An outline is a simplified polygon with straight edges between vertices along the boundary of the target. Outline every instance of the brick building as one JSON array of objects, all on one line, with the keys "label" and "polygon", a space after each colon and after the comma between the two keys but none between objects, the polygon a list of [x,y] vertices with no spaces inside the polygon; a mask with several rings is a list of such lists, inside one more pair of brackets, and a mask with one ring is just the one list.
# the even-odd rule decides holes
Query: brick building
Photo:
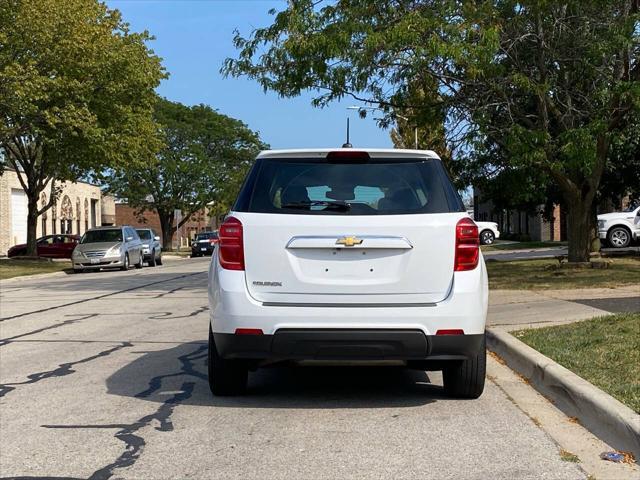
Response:
[{"label": "brick building", "polygon": [[[115,224],[115,209],[114,198],[103,196],[99,186],[84,182],[62,182],[62,191],[55,204],[38,218],[37,227],[37,237],[59,233],[82,234],[88,229],[97,226]],[[15,171],[7,168],[0,177],[0,255],[4,255],[11,246],[26,242],[27,228],[27,197]],[[51,188],[50,184],[42,193],[38,203],[40,208],[49,202]],[[60,185],[59,181],[56,186]]]},{"label": "brick building", "polygon": [[[183,225],[175,232],[172,238],[172,249],[189,246],[196,233],[200,232],[213,230],[217,229],[217,223],[215,215],[207,209],[197,212]],[[141,227],[143,226],[153,228],[161,236],[161,230],[159,218],[156,212],[147,210],[140,215],[134,208],[123,202],[117,202],[115,206],[115,216],[117,225],[130,225],[136,227]],[[178,209],[175,216],[174,225],[178,224],[181,220],[181,213]]]},{"label": "brick building", "polygon": [[565,214],[559,205],[555,205],[551,219],[546,219],[541,212],[545,208],[541,205],[538,209],[539,213],[533,214],[515,209],[508,209],[500,210],[495,208],[491,200],[483,200],[479,189],[474,188],[474,219],[478,221],[488,221],[497,223],[502,237],[509,234],[533,241],[566,241],[566,225]]}]

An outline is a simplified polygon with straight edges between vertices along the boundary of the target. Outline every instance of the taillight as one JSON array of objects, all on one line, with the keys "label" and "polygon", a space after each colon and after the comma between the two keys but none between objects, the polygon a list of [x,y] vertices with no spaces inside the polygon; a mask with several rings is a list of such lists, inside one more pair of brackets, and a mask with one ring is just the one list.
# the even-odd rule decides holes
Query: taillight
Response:
[{"label": "taillight", "polygon": [[466,217],[458,221],[456,228],[456,239],[455,254],[454,271],[466,271],[476,269],[479,259],[479,242],[478,229],[475,223],[470,218]]},{"label": "taillight", "polygon": [[241,221],[234,217],[228,217],[220,227],[219,232],[218,254],[221,267],[225,269],[234,270],[245,270],[244,258],[243,237],[243,227]]}]

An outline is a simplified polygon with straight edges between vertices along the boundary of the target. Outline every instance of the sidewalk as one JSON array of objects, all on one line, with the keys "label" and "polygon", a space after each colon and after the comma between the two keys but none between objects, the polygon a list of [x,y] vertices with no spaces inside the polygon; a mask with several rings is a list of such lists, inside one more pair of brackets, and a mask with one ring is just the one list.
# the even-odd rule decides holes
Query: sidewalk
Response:
[{"label": "sidewalk", "polygon": [[523,290],[491,290],[489,296],[489,312],[486,326],[508,331],[546,326],[565,324],[610,314],[613,310],[610,299],[624,299],[625,305],[625,311],[632,311],[636,302],[638,303],[636,311],[640,311],[640,288],[634,284],[613,289],[601,288],[566,290],[541,290],[537,291]]}]

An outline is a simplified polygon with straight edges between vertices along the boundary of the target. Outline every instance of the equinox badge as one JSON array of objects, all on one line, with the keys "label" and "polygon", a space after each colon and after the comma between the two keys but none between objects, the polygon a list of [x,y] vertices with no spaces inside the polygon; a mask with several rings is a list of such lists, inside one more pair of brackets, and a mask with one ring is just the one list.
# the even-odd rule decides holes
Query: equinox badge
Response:
[{"label": "equinox badge", "polygon": [[354,236],[348,236],[338,239],[336,242],[337,245],[343,245],[346,247],[352,247],[355,245],[359,245],[363,243],[363,240],[358,238]]}]

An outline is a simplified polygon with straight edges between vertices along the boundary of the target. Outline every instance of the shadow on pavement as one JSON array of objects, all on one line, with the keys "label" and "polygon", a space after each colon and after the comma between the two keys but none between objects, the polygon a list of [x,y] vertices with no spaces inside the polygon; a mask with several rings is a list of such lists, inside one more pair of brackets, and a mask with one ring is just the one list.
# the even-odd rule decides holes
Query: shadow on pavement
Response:
[{"label": "shadow on pavement", "polygon": [[239,408],[325,408],[329,409],[352,408],[391,408],[420,406],[434,402],[444,397],[441,386],[431,384],[426,372],[410,370],[402,367],[362,366],[294,366],[286,365],[266,367],[250,373],[248,391],[245,396],[233,397],[214,397],[210,392],[207,379],[207,344],[203,343],[186,343],[169,349],[147,352],[131,350],[132,354],[142,355],[110,376],[106,383],[109,394],[137,398],[160,403],[166,402],[168,398],[180,392],[184,384],[193,383],[194,387],[188,396],[182,398],[179,404]]}]

